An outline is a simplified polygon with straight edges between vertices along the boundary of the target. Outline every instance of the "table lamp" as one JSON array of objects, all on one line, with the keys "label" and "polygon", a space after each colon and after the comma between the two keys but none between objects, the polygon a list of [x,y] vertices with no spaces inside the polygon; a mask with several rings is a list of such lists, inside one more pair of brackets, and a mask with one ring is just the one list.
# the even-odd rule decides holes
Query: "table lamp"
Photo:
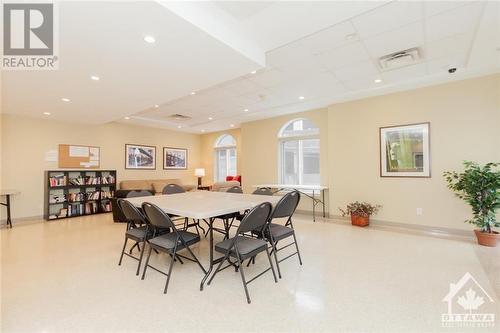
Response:
[{"label": "table lamp", "polygon": [[199,188],[202,184],[201,178],[205,176],[205,169],[203,168],[196,168],[195,171],[195,176],[199,177],[198,178],[198,186]]}]

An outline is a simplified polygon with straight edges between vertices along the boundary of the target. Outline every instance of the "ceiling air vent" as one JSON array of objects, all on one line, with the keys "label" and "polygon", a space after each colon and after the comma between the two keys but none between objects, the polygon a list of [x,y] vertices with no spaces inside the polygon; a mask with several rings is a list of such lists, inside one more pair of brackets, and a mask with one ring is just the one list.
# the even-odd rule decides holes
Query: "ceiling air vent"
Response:
[{"label": "ceiling air vent", "polygon": [[379,58],[379,66],[382,71],[387,71],[411,65],[418,63],[421,59],[421,54],[419,48],[412,48],[403,51],[399,51]]},{"label": "ceiling air vent", "polygon": [[184,115],[178,114],[174,114],[166,117],[167,119],[177,121],[186,121],[192,119],[191,117]]}]

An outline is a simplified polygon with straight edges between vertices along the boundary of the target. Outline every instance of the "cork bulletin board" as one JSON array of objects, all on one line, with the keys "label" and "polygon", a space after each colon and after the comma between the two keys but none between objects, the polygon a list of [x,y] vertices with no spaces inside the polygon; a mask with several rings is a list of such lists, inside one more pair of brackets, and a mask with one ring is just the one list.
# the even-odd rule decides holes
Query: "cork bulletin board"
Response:
[{"label": "cork bulletin board", "polygon": [[58,154],[59,168],[83,168],[96,169],[100,167],[100,147],[79,145],[60,144]]}]

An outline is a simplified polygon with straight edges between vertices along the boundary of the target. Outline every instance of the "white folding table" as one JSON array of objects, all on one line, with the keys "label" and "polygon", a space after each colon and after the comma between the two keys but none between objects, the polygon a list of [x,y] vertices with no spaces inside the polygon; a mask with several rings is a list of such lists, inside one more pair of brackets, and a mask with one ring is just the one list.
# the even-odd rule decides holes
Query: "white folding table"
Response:
[{"label": "white folding table", "polygon": [[214,259],[213,228],[213,224],[217,216],[244,211],[252,208],[264,202],[270,202],[273,206],[279,201],[280,197],[222,192],[199,191],[175,194],[129,198],[125,199],[137,207],[141,206],[143,202],[148,202],[157,206],[166,213],[194,219],[202,219],[209,224],[210,257],[209,262],[210,267],[200,283],[200,290],[202,290],[205,282],[211,273],[213,266],[221,261],[223,257]]},{"label": "white folding table", "polygon": [[[323,217],[326,217],[325,208],[325,190],[328,190],[328,187],[319,185],[302,185],[280,184],[261,184],[259,185],[254,185],[253,188],[267,188],[276,189],[276,192],[293,190],[297,190],[302,194],[312,199],[313,207],[313,220],[315,223],[315,215],[316,205],[322,204]],[[321,196],[321,200],[315,197],[317,191]]]}]

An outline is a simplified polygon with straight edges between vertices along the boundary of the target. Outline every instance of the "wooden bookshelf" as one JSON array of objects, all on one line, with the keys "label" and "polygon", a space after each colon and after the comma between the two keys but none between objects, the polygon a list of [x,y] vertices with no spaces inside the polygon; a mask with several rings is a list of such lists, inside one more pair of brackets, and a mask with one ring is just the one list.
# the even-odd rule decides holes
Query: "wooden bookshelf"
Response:
[{"label": "wooden bookshelf", "polygon": [[116,190],[116,170],[49,170],[45,171],[44,219],[51,220],[112,212],[111,199],[114,195]]}]

